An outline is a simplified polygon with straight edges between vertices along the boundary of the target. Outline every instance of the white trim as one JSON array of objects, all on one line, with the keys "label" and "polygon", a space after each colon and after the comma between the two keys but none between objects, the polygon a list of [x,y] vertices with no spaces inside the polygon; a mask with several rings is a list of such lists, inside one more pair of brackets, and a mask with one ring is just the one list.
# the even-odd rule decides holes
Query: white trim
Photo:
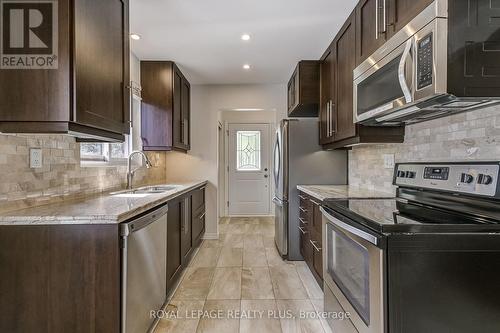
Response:
[{"label": "white trim", "polygon": [[215,240],[219,239],[219,234],[217,233],[205,233],[202,238],[202,239],[207,240]]},{"label": "white trim", "polygon": [[232,125],[268,125],[269,135],[268,161],[269,167],[269,199],[270,203],[269,208],[269,214],[274,214],[272,199],[274,195],[274,190],[272,186],[271,176],[272,168],[271,164],[273,163],[272,158],[273,141],[273,137],[275,129],[275,123],[273,122],[252,121],[248,122],[231,122],[225,121],[224,126],[224,136],[225,134],[224,147],[225,151],[224,156],[225,165],[224,166],[225,181],[224,196],[225,200],[223,204],[224,204],[224,217],[241,217],[250,216],[255,217],[264,216],[273,216],[275,215],[252,215],[238,216],[229,214],[229,208],[227,204],[229,200],[229,174],[228,170],[229,166],[229,126]]},{"label": "white trim", "polygon": [[230,215],[226,217],[231,218],[238,218],[253,217],[251,218],[256,217],[275,217],[275,215],[250,215],[246,214],[248,215]]}]

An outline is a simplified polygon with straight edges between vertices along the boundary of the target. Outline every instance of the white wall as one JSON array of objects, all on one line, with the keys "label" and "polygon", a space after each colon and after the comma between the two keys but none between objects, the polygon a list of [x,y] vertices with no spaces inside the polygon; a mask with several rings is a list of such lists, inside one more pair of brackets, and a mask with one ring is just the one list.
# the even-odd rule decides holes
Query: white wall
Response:
[{"label": "white wall", "polygon": [[[218,214],[217,204],[218,196],[218,141],[217,134],[219,121],[224,121],[223,118],[229,117],[233,120],[238,118],[238,114],[223,111],[238,108],[257,108],[265,110],[273,115],[270,119],[276,119],[276,113],[282,113],[286,106],[286,86],[281,84],[272,84],[270,85],[192,85],[191,90],[191,149],[188,153],[172,152],[167,153],[167,181],[172,182],[205,179],[209,182],[206,193],[207,206],[206,225],[206,237],[213,237],[217,236]],[[240,111],[242,121],[255,116],[244,113],[245,111]]]}]

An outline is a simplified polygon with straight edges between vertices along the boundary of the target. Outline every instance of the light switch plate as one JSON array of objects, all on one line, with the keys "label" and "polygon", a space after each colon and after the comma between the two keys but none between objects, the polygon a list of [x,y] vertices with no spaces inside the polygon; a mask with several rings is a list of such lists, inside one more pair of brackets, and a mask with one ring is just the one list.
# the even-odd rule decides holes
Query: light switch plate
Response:
[{"label": "light switch plate", "polygon": [[393,169],[395,166],[395,158],[394,154],[385,154],[383,155],[384,163],[384,168],[389,169]]},{"label": "light switch plate", "polygon": [[31,148],[30,151],[30,168],[42,168],[42,149],[38,148]]}]

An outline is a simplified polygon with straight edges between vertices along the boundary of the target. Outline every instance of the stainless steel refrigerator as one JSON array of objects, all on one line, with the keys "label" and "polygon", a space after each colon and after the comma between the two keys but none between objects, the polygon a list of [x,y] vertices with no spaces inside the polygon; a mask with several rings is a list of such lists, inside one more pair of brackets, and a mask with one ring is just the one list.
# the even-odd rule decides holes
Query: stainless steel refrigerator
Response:
[{"label": "stainless steel refrigerator", "polygon": [[276,132],[274,148],[274,165],[273,169],[275,189],[275,195],[273,199],[275,206],[275,242],[278,250],[283,258],[290,260],[303,260],[300,253],[299,222],[299,202],[297,185],[338,185],[347,183],[347,154],[345,150],[324,151],[319,144],[319,126],[317,118],[305,118],[301,119],[285,119],[281,121]]}]

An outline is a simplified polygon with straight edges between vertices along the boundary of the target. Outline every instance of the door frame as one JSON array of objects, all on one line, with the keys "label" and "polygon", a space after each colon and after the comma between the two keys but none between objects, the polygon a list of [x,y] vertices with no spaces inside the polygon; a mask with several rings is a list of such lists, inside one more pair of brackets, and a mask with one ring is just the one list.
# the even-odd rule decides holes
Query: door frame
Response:
[{"label": "door frame", "polygon": [[[225,121],[224,124],[224,193],[224,200],[223,204],[224,208],[224,216],[229,217],[245,217],[248,215],[230,215],[229,212],[228,201],[229,203],[229,125],[268,125],[269,136],[268,145],[269,145],[268,152],[268,160],[270,164],[272,163],[271,156],[274,141],[272,140],[275,129],[275,123],[263,122],[231,122]],[[257,217],[261,216],[264,217],[274,216],[272,199],[274,195],[274,188],[271,183],[271,177],[268,177],[269,187],[269,209],[267,214],[261,215],[251,215]],[[269,171],[272,171],[271,166],[269,166]]]}]

